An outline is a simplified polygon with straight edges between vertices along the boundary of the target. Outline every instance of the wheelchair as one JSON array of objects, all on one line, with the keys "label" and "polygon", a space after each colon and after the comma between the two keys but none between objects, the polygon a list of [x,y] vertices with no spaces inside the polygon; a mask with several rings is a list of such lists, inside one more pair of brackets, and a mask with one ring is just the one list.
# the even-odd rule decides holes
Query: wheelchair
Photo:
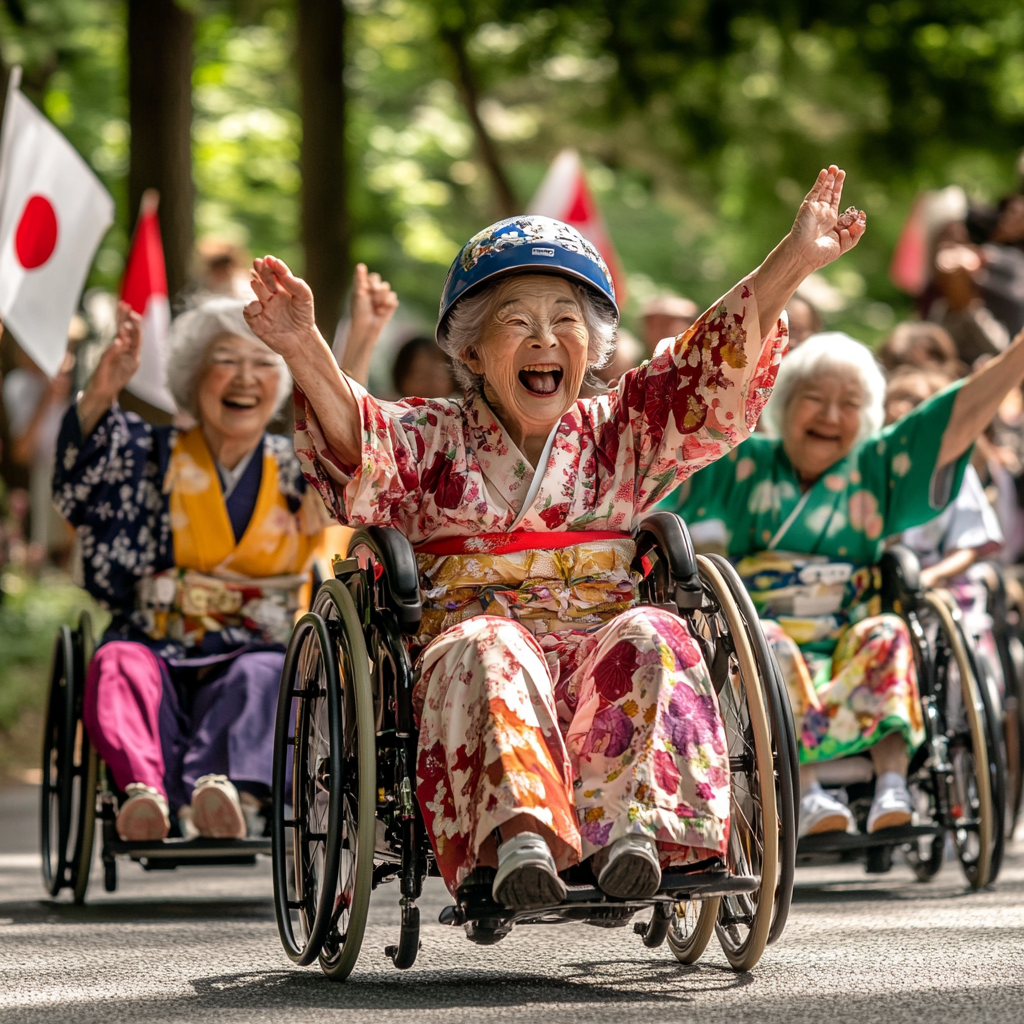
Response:
[{"label": "wheelchair", "polygon": [[55,641],[45,723],[42,768],[40,835],[44,887],[55,898],[65,888],[71,890],[75,904],[83,904],[90,879],[97,823],[99,819],[105,892],[117,891],[117,858],[128,858],[147,871],[175,869],[180,866],[254,865],[257,855],[272,853],[269,836],[230,840],[178,837],[172,814],[172,835],[160,841],[122,841],[114,828],[118,806],[124,795],[118,792],[89,739],[82,717],[86,670],[94,652],[93,634],[90,615],[83,611],[76,628],[61,626]]},{"label": "wheelchair", "polygon": [[[416,678],[405,640],[417,633],[422,607],[416,559],[410,543],[395,530],[373,527],[357,531],[293,632],[282,675],[276,727],[272,799],[273,881],[277,924],[286,955],[299,966],[318,962],[326,977],[341,982],[353,971],[361,948],[372,889],[397,879],[402,919],[396,941],[384,950],[397,969],[412,968],[419,948],[420,912],[416,904],[426,875],[439,875],[416,801],[417,734],[411,699]],[[463,927],[471,942],[497,943],[517,925],[580,922],[602,927],[625,927],[638,912],[650,910],[650,919],[633,925],[647,948],[666,943],[681,963],[696,962],[714,933],[735,970],[750,970],[786,927],[795,870],[798,773],[795,737],[786,693],[749,598],[728,561],[695,556],[682,520],[670,512],[656,512],[639,525],[634,569],[643,576],[639,602],[682,615],[703,650],[719,699],[729,746],[732,795],[729,854],[664,872],[661,890],[650,899],[623,901],[606,896],[595,884],[587,864],[563,872],[569,895],[559,907],[515,912],[493,902],[489,885],[464,887],[440,916],[440,924]]]},{"label": "wheelchair", "polygon": [[917,555],[901,544],[884,551],[880,563],[883,610],[901,615],[909,627],[923,712],[925,741],[911,758],[907,782],[916,810],[914,823],[866,834],[866,821],[874,793],[874,772],[869,758],[857,756],[817,765],[819,783],[833,793],[844,789],[860,834],[827,833],[802,837],[798,845],[798,865],[827,861],[865,859],[868,873],[884,873],[891,869],[894,850],[902,850],[919,881],[930,881],[943,865],[948,835],[970,888],[978,890],[996,881],[1005,846],[1006,772],[1001,738],[1002,730],[992,692],[970,637],[965,632],[959,608],[949,592],[921,590]]}]

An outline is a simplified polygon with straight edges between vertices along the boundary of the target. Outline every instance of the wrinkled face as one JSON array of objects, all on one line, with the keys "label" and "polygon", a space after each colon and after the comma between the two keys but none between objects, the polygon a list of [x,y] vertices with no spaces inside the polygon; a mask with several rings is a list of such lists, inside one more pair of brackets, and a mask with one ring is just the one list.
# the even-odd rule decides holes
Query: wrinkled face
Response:
[{"label": "wrinkled face", "polygon": [[261,434],[274,414],[280,375],[281,360],[265,346],[240,336],[224,333],[214,338],[209,345],[198,389],[199,418],[205,430],[214,431],[227,438],[242,438]]},{"label": "wrinkled face", "polygon": [[485,396],[507,427],[520,430],[527,436],[548,433],[577,399],[587,367],[589,335],[575,290],[566,279],[548,275],[519,275],[504,282],[495,289],[495,300],[482,328],[480,340],[461,354],[472,371],[485,377]]},{"label": "wrinkled face", "polygon": [[786,409],[782,430],[784,450],[804,483],[812,483],[834,464],[849,453],[857,439],[865,397],[860,382],[832,371],[814,376],[796,386]]}]

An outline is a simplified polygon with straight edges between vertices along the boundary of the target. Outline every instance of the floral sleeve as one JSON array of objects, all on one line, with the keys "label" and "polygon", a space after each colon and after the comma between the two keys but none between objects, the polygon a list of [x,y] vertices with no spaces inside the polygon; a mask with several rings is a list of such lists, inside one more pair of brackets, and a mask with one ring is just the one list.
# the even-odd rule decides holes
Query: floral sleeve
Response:
[{"label": "floral sleeve", "polygon": [[399,403],[379,402],[357,383],[349,380],[361,417],[362,450],[360,466],[348,466],[330,449],[314,411],[302,393],[296,389],[295,447],[306,479],[316,487],[334,518],[344,525],[373,525],[405,527],[423,511],[425,493],[430,493],[432,507],[455,508],[461,503],[466,482],[465,473],[466,455],[460,410],[454,402],[407,399]]},{"label": "floral sleeve", "polygon": [[52,489],[54,503],[62,515],[76,528],[82,552],[86,589],[106,606],[115,609],[132,606],[135,581],[148,572],[159,571],[173,563],[173,546],[162,486],[171,429],[155,427],[114,405],[87,438],[82,436],[75,404],[66,413],[58,439]]}]

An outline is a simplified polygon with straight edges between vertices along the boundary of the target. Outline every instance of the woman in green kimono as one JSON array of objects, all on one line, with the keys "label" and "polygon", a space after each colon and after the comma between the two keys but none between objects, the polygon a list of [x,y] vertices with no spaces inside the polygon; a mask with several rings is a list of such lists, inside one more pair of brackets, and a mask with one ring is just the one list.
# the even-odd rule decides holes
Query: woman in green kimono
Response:
[{"label": "woman in green kimono", "polygon": [[813,764],[868,751],[878,776],[868,831],[909,823],[913,809],[905,781],[910,755],[925,738],[909,635],[900,617],[881,614],[876,565],[887,537],[934,518],[958,492],[973,442],[989,423],[1003,397],[1024,380],[1024,331],[1010,346],[970,377],[947,388],[882,430],[885,381],[868,348],[841,333],[818,334],[783,360],[773,394],[762,416],[769,433],[753,435],[724,458],[693,475],[661,505],[679,513],[690,523],[720,520],[726,547],[755,602],[787,682],[797,722],[802,782],[800,834],[854,829],[847,807],[825,794],[816,780]]}]

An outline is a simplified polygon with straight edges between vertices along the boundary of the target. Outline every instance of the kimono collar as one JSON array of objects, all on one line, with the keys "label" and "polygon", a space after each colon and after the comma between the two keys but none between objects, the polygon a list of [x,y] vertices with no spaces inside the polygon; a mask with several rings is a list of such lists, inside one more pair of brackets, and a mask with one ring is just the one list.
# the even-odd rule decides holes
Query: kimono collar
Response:
[{"label": "kimono collar", "polygon": [[[483,474],[520,518],[526,510],[527,501],[534,502],[539,488],[535,487],[537,472],[512,439],[480,391],[475,390],[467,397],[466,418],[471,447]],[[544,450],[540,465],[542,479],[549,465],[555,436],[573,431],[571,409],[553,429]]]}]

